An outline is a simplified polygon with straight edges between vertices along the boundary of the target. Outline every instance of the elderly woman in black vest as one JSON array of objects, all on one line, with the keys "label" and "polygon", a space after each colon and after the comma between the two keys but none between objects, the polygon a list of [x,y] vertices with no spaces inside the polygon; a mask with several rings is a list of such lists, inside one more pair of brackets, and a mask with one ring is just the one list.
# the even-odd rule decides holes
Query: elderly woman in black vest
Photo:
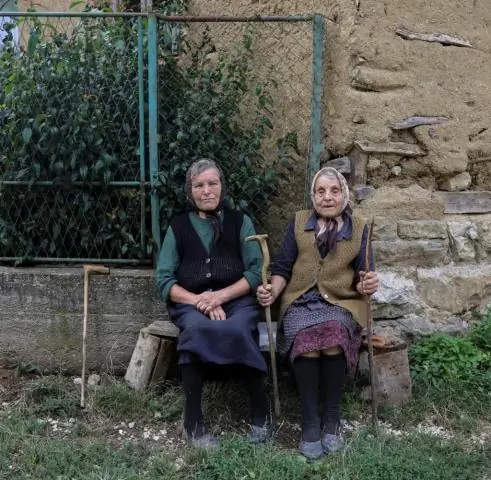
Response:
[{"label": "elderly woman in black vest", "polygon": [[[299,448],[301,453],[311,459],[319,458],[323,453],[337,450],[344,444],[340,432],[340,408],[344,378],[347,372],[353,372],[356,367],[359,349],[362,342],[362,328],[366,323],[363,294],[374,294],[378,287],[378,275],[373,271],[373,259],[370,258],[369,271],[365,271],[365,255],[367,247],[368,228],[363,219],[351,214],[349,206],[349,190],[344,177],[334,168],[323,168],[315,175],[311,188],[312,210],[297,212],[293,221],[289,224],[282,247],[273,264],[271,284],[268,289],[259,286],[257,293],[258,302],[264,306],[270,305],[281,295],[280,309],[282,325],[278,333],[278,346],[281,354],[288,357],[292,363],[299,391],[302,416],[302,437]],[[319,390],[322,394],[322,416],[319,415]]]},{"label": "elderly woman in black vest", "polygon": [[193,164],[188,170],[186,180],[187,197],[192,208],[189,212],[173,219],[163,241],[156,273],[156,282],[161,296],[167,303],[169,315],[181,331],[178,340],[179,361],[185,396],[184,426],[189,442],[196,447],[212,447],[218,443],[205,427],[201,404],[204,374],[207,365],[231,365],[239,370],[249,392],[252,412],[250,442],[257,443],[266,441],[271,433],[267,417],[269,409],[264,380],[267,365],[258,345],[257,323],[261,317],[261,310],[253,294],[261,281],[262,254],[256,242],[244,242],[245,237],[255,234],[251,219],[242,213],[224,207],[224,179],[220,169],[212,160],[202,159]]}]

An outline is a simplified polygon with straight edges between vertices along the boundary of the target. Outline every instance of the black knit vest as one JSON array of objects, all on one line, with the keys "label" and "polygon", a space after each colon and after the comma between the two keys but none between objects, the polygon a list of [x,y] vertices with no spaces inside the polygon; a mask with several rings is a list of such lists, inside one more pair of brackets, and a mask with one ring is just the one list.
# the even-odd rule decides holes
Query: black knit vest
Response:
[{"label": "black knit vest", "polygon": [[181,215],[172,220],[170,225],[174,233],[180,261],[179,266],[175,274],[177,280],[177,284],[189,291],[198,294],[208,290],[217,290],[228,286],[243,278],[244,264],[242,259],[240,235],[244,215],[238,211],[226,209],[223,215],[223,231],[220,236],[218,242],[214,243],[209,255],[192,224],[188,214]]}]

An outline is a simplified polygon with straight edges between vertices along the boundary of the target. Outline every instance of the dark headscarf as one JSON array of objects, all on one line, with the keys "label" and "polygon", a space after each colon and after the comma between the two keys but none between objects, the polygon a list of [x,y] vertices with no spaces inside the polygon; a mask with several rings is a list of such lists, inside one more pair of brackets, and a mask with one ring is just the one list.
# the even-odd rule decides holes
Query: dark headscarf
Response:
[{"label": "dark headscarf", "polygon": [[[189,208],[198,213],[201,212],[205,214],[207,219],[209,219],[213,227],[214,235],[214,242],[216,243],[219,239],[223,231],[222,223],[220,219],[220,212],[223,210],[226,191],[223,173],[220,167],[212,160],[205,158],[201,158],[192,164],[189,168],[186,174],[186,192]],[[193,199],[192,192],[192,178],[201,173],[212,168],[218,171],[221,185],[221,192],[218,204],[214,211],[203,211],[199,209]]]}]

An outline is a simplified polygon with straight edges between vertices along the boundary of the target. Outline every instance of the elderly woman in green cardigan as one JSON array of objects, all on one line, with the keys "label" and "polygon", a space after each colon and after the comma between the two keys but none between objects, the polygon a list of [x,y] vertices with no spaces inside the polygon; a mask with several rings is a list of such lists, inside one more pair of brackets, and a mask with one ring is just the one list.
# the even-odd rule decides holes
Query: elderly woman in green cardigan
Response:
[{"label": "elderly woman in green cardigan", "polygon": [[[334,168],[322,168],[314,177],[311,188],[312,209],[297,212],[287,229],[282,246],[272,265],[272,279],[268,288],[258,287],[257,298],[262,307],[270,305],[280,297],[281,326],[278,332],[278,347],[281,355],[288,356],[293,366],[300,397],[302,417],[302,435],[299,451],[309,459],[319,458],[323,453],[338,450],[343,444],[340,428],[340,408],[343,384],[346,374],[354,372],[358,359],[358,352],[362,342],[362,327],[367,323],[363,295],[372,295],[378,288],[378,275],[373,270],[373,257],[369,255],[369,271],[365,271],[365,256],[368,245],[368,227],[363,219],[351,213],[349,205],[349,191],[345,178]],[[322,394],[322,414],[319,416],[319,390]]]},{"label": "elderly woman in green cardigan", "polygon": [[180,330],[178,341],[179,362],[185,397],[184,427],[189,441],[194,447],[207,448],[217,446],[217,441],[206,428],[202,410],[202,398],[203,382],[209,367],[232,366],[244,381],[250,397],[251,413],[251,427],[249,438],[250,443],[262,443],[271,437],[271,427],[268,421],[269,405],[265,386],[266,362],[259,348],[257,323],[261,320],[261,309],[256,300],[254,293],[261,280],[262,253],[256,242],[246,242],[244,238],[256,234],[251,219],[241,212],[227,208],[224,203],[225,183],[221,169],[210,159],[201,159],[191,165],[186,175],[186,189],[190,210],[172,220],[164,238],[156,271],[156,283],[161,297],[166,302],[170,317]]}]

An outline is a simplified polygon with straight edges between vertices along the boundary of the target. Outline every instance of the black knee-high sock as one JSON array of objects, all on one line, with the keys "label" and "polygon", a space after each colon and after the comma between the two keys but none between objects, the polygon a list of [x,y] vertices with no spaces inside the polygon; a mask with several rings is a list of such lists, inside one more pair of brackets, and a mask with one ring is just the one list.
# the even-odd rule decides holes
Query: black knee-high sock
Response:
[{"label": "black knee-high sock", "polygon": [[183,383],[185,397],[184,426],[188,435],[193,435],[198,437],[204,434],[204,423],[202,409],[203,373],[202,366],[199,362],[192,362],[187,364],[181,365],[181,375]]},{"label": "black knee-high sock", "polygon": [[323,397],[323,413],[322,417],[323,423],[323,428],[326,433],[337,434],[339,428],[340,418],[340,410],[343,390],[343,386],[346,373],[347,362],[343,353],[336,355],[325,355],[321,357],[321,377]]},{"label": "black knee-high sock", "polygon": [[245,366],[243,369],[243,375],[245,386],[250,396],[251,420],[252,425],[263,426],[267,419],[269,408],[269,403],[266,391],[265,378],[265,374],[259,370],[254,368]]},{"label": "black knee-high sock", "polygon": [[320,358],[298,357],[293,362],[294,370],[300,398],[300,402],[302,417],[302,437],[304,441],[309,442],[319,441],[320,437],[320,422],[318,410],[319,387],[320,379]]}]

